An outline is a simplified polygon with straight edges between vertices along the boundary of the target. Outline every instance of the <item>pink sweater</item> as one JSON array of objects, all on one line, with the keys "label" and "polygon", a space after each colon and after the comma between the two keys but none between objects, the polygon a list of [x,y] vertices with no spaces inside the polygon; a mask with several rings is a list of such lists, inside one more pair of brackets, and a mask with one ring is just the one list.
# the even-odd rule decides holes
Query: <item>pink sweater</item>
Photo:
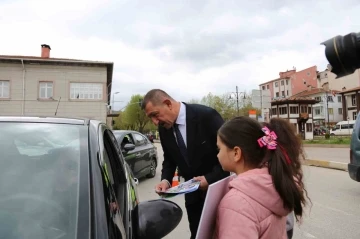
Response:
[{"label": "pink sweater", "polygon": [[268,172],[268,168],[263,168],[248,171],[239,175],[229,183],[230,190],[221,201],[218,207],[217,213],[215,233],[214,238],[217,239],[286,239],[286,216],[290,212],[283,207],[283,202],[273,185],[271,176]]}]

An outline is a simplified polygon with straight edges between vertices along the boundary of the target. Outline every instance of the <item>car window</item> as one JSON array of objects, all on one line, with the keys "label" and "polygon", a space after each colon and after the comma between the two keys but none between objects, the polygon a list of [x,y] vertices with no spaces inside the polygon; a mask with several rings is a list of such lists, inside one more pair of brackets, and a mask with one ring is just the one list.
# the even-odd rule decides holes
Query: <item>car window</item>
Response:
[{"label": "car window", "polygon": [[[79,143],[69,147],[68,143],[76,141],[87,145],[87,130],[86,126],[39,123],[18,123],[0,123],[0,225],[7,225],[0,227],[0,235],[6,238],[37,238],[41,239],[50,238],[76,238],[76,226],[78,217],[79,195],[80,157],[83,153]],[[57,135],[59,139],[53,140],[53,135]]]},{"label": "car window", "polygon": [[126,179],[123,168],[121,165],[119,158],[119,152],[116,143],[115,139],[110,132],[106,130],[103,137],[104,151],[102,152],[103,156],[103,161],[101,165],[102,174],[104,185],[103,184],[104,189],[105,207],[106,212],[110,239],[114,238],[126,238],[125,226],[123,222],[123,217],[126,210],[126,203],[124,194],[126,189]]},{"label": "car window", "polygon": [[146,142],[146,140],[142,135],[135,133],[134,134],[136,145],[136,146],[140,146],[145,144]]}]

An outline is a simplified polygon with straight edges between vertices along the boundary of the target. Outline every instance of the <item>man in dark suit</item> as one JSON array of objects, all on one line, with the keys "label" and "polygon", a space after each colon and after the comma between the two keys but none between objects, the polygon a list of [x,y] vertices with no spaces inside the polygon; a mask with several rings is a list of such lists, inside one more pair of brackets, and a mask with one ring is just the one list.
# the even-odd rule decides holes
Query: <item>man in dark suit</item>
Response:
[{"label": "man in dark suit", "polygon": [[153,89],[146,94],[143,100],[142,107],[155,125],[159,126],[159,134],[164,154],[164,159],[162,169],[161,182],[156,187],[156,191],[160,194],[171,186],[172,179],[177,167],[181,172],[182,177],[186,180],[194,178],[200,182],[200,190],[185,195],[185,204],[187,212],[191,234],[191,239],[195,238],[199,224],[208,185],[229,176],[228,172],[223,171],[217,157],[217,148],[216,143],[218,130],[224,122],[219,113],[215,110],[206,106],[194,104],[187,104],[176,101],[165,92],[159,89]]}]

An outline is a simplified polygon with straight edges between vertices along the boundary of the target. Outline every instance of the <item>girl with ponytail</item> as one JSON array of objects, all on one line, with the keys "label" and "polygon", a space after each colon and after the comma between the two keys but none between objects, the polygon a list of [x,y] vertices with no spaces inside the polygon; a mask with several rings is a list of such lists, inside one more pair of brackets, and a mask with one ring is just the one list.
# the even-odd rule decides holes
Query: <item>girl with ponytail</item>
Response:
[{"label": "girl with ponytail", "polygon": [[296,135],[293,128],[287,121],[280,118],[273,118],[270,122],[263,125],[248,117],[236,117],[223,125],[218,132],[217,144],[219,149],[218,158],[224,170],[238,174],[229,184],[230,189],[218,206],[215,233],[214,237],[218,239],[286,239],[286,217],[290,212],[294,212],[297,221],[301,220],[308,197],[304,187],[301,161],[304,157],[301,140]]}]

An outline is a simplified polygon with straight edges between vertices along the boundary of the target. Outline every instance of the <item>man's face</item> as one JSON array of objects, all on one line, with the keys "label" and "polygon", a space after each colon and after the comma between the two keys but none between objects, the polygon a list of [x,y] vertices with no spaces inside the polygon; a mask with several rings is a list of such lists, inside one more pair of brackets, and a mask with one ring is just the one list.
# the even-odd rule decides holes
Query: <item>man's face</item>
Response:
[{"label": "man's face", "polygon": [[145,108],[145,112],[148,117],[151,118],[152,122],[157,126],[159,125],[166,128],[166,129],[170,129],[173,126],[175,117],[174,116],[173,107],[171,102],[169,101],[165,101],[165,102],[158,105],[155,105],[151,102],[147,103],[146,107]]}]

